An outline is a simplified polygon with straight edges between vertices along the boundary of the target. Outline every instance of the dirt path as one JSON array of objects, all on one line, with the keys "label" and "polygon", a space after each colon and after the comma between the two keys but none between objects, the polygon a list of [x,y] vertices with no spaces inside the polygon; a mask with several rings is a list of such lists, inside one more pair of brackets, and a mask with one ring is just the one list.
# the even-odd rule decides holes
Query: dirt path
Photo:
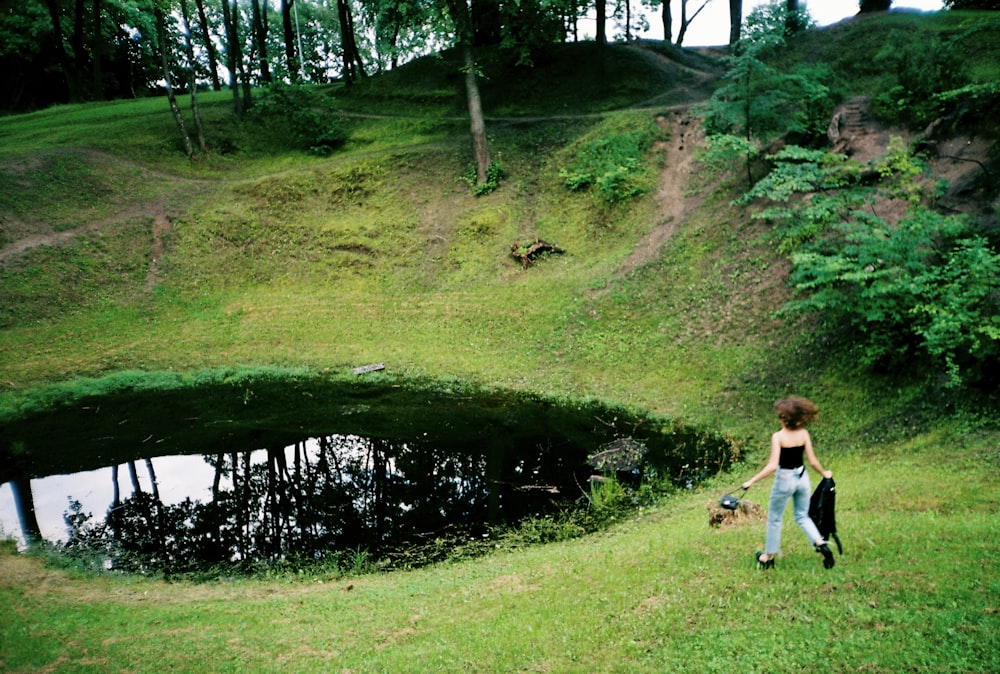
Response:
[{"label": "dirt path", "polygon": [[658,224],[637,243],[633,251],[621,264],[619,273],[626,274],[655,259],[663,246],[677,230],[686,215],[700,204],[701,197],[687,195],[696,149],[702,137],[698,120],[687,108],[672,110],[657,118],[657,123],[669,132],[669,139],[658,146],[665,151],[664,166],[659,178],[659,185],[655,196],[660,214]]}]

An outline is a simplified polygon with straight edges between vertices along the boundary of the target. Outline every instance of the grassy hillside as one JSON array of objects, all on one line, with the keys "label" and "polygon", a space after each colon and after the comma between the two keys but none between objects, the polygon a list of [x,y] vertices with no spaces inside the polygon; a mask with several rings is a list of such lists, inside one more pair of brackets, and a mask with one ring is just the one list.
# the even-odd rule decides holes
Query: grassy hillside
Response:
[{"label": "grassy hillside", "polygon": [[[490,558],[373,578],[310,577],[195,585],[112,578],[80,578],[19,556],[0,556],[0,664],[4,670],[267,671],[802,671],[989,671],[999,668],[994,474],[998,459],[994,404],[929,388],[914,372],[868,372],[816,330],[813,320],[777,320],[772,315],[787,297],[787,261],[765,241],[766,226],[732,204],[739,179],[696,162],[697,123],[686,106],[706,98],[719,71],[712,57],[668,49],[571,45],[536,55],[536,70],[518,69],[501,56],[484,58],[484,93],[491,149],[507,173],[498,190],[476,199],[462,180],[472,158],[451,56],[422,60],[349,89],[330,88],[347,144],[327,158],[290,147],[285,132],[254,121],[233,124],[227,93],[200,96],[211,153],[192,162],[184,159],[164,100],[63,107],[2,120],[0,136],[0,417],[7,420],[53,399],[101,389],[106,374],[293,369],[331,380],[351,380],[351,367],[383,361],[388,385],[422,378],[613,401],[750,439],[750,465],[643,513],[602,535],[550,546],[503,549]],[[708,529],[705,504],[755,471],[774,423],[770,403],[789,392],[810,396],[823,408],[812,435],[842,489],[840,520],[848,550],[827,573],[789,521],[785,556],[774,573],[760,575],[751,567],[764,527],[758,521],[718,531]],[[566,188],[563,175],[593,142],[640,133],[648,149],[632,176],[642,195],[615,205]],[[957,30],[954,19],[907,19],[905,31],[884,17],[824,31],[798,46],[808,54],[827,53],[838,73],[870,63],[871,32],[913,41],[916,31]],[[509,255],[511,245],[541,237],[565,250],[525,268]],[[839,96],[871,95],[882,82],[871,73],[843,77]],[[989,51],[974,64],[981,80],[998,79]],[[760,484],[751,497],[764,502],[767,486]]]}]

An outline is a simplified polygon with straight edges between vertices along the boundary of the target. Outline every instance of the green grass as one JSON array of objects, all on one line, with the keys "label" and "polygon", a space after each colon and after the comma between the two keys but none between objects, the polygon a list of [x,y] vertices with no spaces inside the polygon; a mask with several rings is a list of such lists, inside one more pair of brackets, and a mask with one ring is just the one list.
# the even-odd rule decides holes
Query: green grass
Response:
[{"label": "green grass", "polygon": [[[704,505],[716,495],[714,489],[678,497],[587,539],[498,553],[483,559],[382,576],[293,576],[196,584],[82,576],[42,569],[36,560],[2,557],[3,643],[20,645],[4,653],[6,671],[31,671],[53,663],[72,671],[101,671],[111,666],[143,671],[427,671],[702,672],[742,670],[791,672],[823,668],[839,671],[989,671],[998,667],[998,590],[990,521],[998,504],[983,450],[996,462],[996,447],[965,443],[959,428],[883,449],[879,456],[852,454],[828,459],[838,478],[838,523],[846,549],[834,569],[826,571],[789,518],[784,551],[774,572],[754,571],[752,553],[763,537],[763,523],[710,530]],[[961,482],[937,480],[942,444],[965,470]],[[754,501],[766,497],[766,482],[750,493]]]},{"label": "green grass", "polygon": [[[431,58],[344,91],[330,87],[349,135],[344,149],[324,159],[291,150],[254,123],[232,123],[227,92],[200,96],[212,153],[193,162],[184,159],[164,100],[64,107],[5,119],[0,134],[0,244],[61,230],[75,236],[0,261],[0,412],[4,420],[121,387],[169,390],[263,372],[349,382],[353,366],[384,361],[388,383],[426,382],[443,391],[450,382],[543,394],[567,401],[598,398],[749,440],[749,464],[585,539],[500,552],[485,558],[381,576],[309,575],[196,583],[79,575],[21,556],[0,556],[0,666],[4,671],[498,671],[915,671],[980,672],[999,668],[994,474],[998,462],[994,399],[929,389],[922,373],[861,371],[849,349],[816,332],[814,321],[777,321],[772,314],[788,296],[785,261],[767,243],[765,226],[731,203],[734,187],[725,177],[701,169],[684,188],[693,204],[668,240],[641,265],[627,261],[664,220],[656,189],[619,205],[566,189],[560,173],[590,140],[653,124],[668,105],[704,96],[688,68],[712,70],[699,55],[662,51],[686,70],[617,47],[609,58],[572,46],[536,56],[544,69],[521,78],[502,77],[502,57],[483,58],[490,147],[508,172],[498,191],[475,199],[462,179],[471,159],[456,71]],[[789,521],[785,555],[770,575],[751,568],[763,524],[710,531],[705,506],[763,462],[774,400],[791,392],[813,397],[823,410],[813,432],[821,459],[835,471],[842,496],[838,518],[848,553],[827,573]],[[843,95],[872,94],[885,76],[871,67],[871,51],[911,30],[964,30],[955,17],[920,20],[890,16],[829,29],[801,47],[826,57],[843,79]],[[566,250],[525,270],[509,256],[510,244],[539,236]],[[653,174],[673,157],[653,149],[642,166]],[[973,69],[988,80],[996,67],[976,59]],[[156,235],[164,248],[151,270]],[[766,484],[751,494],[764,501]]]}]

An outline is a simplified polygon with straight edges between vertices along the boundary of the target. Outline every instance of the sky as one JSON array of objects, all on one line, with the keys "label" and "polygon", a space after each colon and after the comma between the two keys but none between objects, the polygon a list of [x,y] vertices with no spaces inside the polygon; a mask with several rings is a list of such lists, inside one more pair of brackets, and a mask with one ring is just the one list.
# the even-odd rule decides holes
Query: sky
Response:
[{"label": "sky", "polygon": [[[727,44],[729,35],[729,0],[709,0],[708,6],[690,23],[683,46],[713,46]],[[832,24],[857,14],[859,4],[858,0],[801,0],[800,3],[820,26]],[[912,9],[923,11],[938,11],[943,9],[943,0],[894,0],[891,7],[895,10]],[[635,36],[642,39],[663,39],[661,13],[649,16],[650,30]],[[744,17],[758,5],[768,4],[768,0],[743,0]],[[580,32],[592,38],[595,30],[591,22],[580,21]],[[680,0],[671,0],[675,25],[679,22],[680,10]],[[689,13],[702,5],[702,0],[688,0]],[[632,0],[635,7],[640,4]]]}]

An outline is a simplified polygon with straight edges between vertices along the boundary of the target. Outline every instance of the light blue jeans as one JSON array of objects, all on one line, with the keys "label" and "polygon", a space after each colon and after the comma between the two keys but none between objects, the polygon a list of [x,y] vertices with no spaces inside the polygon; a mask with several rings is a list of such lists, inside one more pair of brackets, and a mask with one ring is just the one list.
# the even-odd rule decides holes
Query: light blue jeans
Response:
[{"label": "light blue jeans", "polygon": [[804,468],[786,469],[778,468],[770,495],[766,537],[765,554],[774,555],[780,553],[784,513],[789,498],[793,499],[795,521],[808,538],[811,545],[822,538],[816,526],[809,516],[811,489],[810,479]]}]

